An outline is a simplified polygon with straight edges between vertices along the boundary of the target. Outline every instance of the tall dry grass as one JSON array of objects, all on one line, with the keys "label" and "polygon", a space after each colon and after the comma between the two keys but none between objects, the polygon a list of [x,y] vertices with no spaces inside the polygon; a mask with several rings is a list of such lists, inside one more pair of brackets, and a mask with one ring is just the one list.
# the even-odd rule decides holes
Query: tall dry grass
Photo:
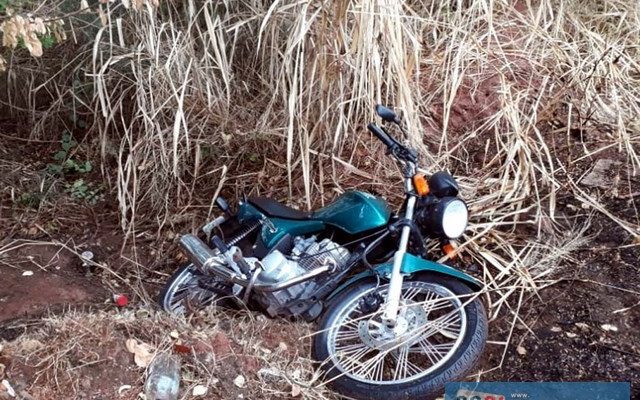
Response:
[{"label": "tall dry grass", "polygon": [[[639,236],[639,218],[623,220],[579,184],[585,162],[602,157],[620,157],[628,162],[629,174],[636,175],[640,164],[638,153],[640,101],[639,62],[640,4],[627,1],[596,2],[560,0],[520,1],[405,1],[383,0],[195,2],[191,0],[144,7],[142,11],[124,10],[116,4],[94,41],[88,62],[95,95],[92,103],[103,159],[115,159],[117,190],[123,229],[129,233],[173,223],[205,188],[268,193],[308,208],[322,203],[351,186],[372,188],[397,205],[402,197],[397,169],[363,128],[373,117],[373,105],[382,101],[400,110],[411,134],[406,140],[421,150],[424,169],[430,172],[447,167],[459,178],[472,215],[471,226],[458,248],[464,264],[478,264],[486,284],[493,317],[507,315],[515,326],[523,299],[553,281],[558,265],[589,239],[585,234],[591,212],[603,212],[628,232],[630,238]],[[575,197],[589,209],[572,214],[557,211],[559,197]]]}]

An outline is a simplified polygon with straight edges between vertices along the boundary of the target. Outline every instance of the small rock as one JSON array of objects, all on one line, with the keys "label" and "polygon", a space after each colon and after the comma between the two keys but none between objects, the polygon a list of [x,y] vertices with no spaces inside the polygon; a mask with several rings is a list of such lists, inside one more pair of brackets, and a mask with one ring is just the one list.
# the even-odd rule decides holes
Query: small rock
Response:
[{"label": "small rock", "polygon": [[192,395],[195,396],[203,396],[207,394],[208,390],[208,389],[206,386],[202,385],[197,385],[193,388],[192,393]]},{"label": "small rock", "polygon": [[521,355],[525,355],[527,352],[525,348],[523,346],[519,345],[518,347],[517,345],[516,351]]},{"label": "small rock", "polygon": [[85,251],[80,255],[82,262],[82,266],[85,267],[89,267],[94,258],[94,253],[88,250],[86,251]]},{"label": "small rock", "polygon": [[570,338],[574,338],[577,337],[577,334],[576,334],[572,332],[566,332],[566,336]]},{"label": "small rock", "polygon": [[239,375],[233,381],[236,386],[240,388],[242,388],[245,386],[246,382],[245,376]]},{"label": "small rock", "polygon": [[301,392],[302,392],[300,387],[298,385],[294,384],[292,384],[291,395],[292,397],[296,397],[300,396]]},{"label": "small rock", "polygon": [[581,323],[579,322],[575,324],[575,325],[582,330],[589,330],[589,325],[585,323]]},{"label": "small rock", "polygon": [[615,325],[609,324],[604,324],[600,326],[602,327],[601,328],[606,331],[617,332],[618,330],[618,329]]},{"label": "small rock", "polygon": [[609,159],[598,159],[595,163],[591,171],[581,179],[580,183],[587,186],[603,188],[604,189],[610,189],[613,176],[617,175],[616,167],[622,164],[617,161]]},{"label": "small rock", "polygon": [[280,351],[284,352],[288,350],[288,346],[283,342],[280,342],[278,345],[277,349]]},{"label": "small rock", "polygon": [[554,326],[554,328],[553,326],[550,330],[553,332],[560,332],[563,330],[559,327]]},{"label": "small rock", "polygon": [[5,379],[3,379],[2,382],[1,381],[3,387],[7,393],[10,397],[15,397],[16,395],[15,391],[9,382]]},{"label": "small rock", "polygon": [[22,274],[22,276],[32,276],[34,274],[33,271],[29,270],[25,271]]},{"label": "small rock", "polygon": [[80,385],[84,390],[88,390],[91,389],[92,385],[92,382],[90,378],[88,377],[86,377],[80,381]]},{"label": "small rock", "polygon": [[274,381],[278,380],[280,378],[281,374],[280,370],[270,367],[264,367],[266,368],[261,368],[257,373],[259,377],[263,379],[263,380]]},{"label": "small rock", "polygon": [[170,337],[175,338],[173,339],[178,339],[179,337],[179,333],[176,331],[174,330],[170,332]]},{"label": "small rock", "polygon": [[118,392],[119,395],[122,395],[122,392],[126,391],[131,389],[133,387],[130,385],[123,385],[119,387]]}]

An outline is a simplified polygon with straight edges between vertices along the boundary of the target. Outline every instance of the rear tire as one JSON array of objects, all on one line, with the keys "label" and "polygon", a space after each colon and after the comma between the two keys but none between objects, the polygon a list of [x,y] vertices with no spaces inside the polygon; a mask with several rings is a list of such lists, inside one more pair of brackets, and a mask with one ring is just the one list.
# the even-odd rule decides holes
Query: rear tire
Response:
[{"label": "rear tire", "polygon": [[180,267],[169,279],[159,294],[158,301],[163,310],[173,314],[183,314],[201,309],[211,305],[230,306],[230,302],[229,295],[231,294],[230,287],[228,295],[223,295],[219,292],[207,289],[204,283],[220,285],[220,290],[223,291],[225,287],[218,282],[214,282],[214,278],[208,277],[199,272],[193,264],[187,264]]},{"label": "rear tire", "polygon": [[[401,339],[394,349],[390,350],[381,342],[375,342],[376,338],[367,332],[377,333],[383,331],[373,329],[374,319],[368,311],[363,318],[349,319],[351,314],[345,314],[352,306],[355,313],[363,307],[361,300],[364,296],[374,292],[376,285],[375,280],[364,280],[355,283],[332,301],[319,323],[319,333],[314,337],[313,350],[314,357],[326,372],[326,379],[335,390],[344,395],[357,399],[431,399],[442,395],[446,382],[463,380],[481,356],[487,337],[487,317],[479,297],[471,300],[472,290],[460,281],[445,276],[424,273],[403,282],[403,300],[407,296],[404,309],[416,311],[404,311],[415,324],[415,329],[409,329],[409,339]],[[433,317],[437,313],[431,312],[442,306],[428,306],[428,301],[414,302],[407,294],[421,286],[426,294],[431,287],[443,293],[454,293],[450,298],[461,295],[459,307],[451,306],[452,311],[465,316],[460,321],[460,330],[455,342],[440,361],[432,361],[432,355],[439,355],[447,349],[446,338],[454,336],[454,332],[438,318]],[[349,336],[353,344],[341,345],[343,353],[337,350],[339,341]],[[433,297],[432,304],[446,304],[447,298]],[[423,357],[422,361],[410,362],[408,358]],[[424,307],[430,307],[426,313],[427,323],[415,322],[425,320]],[[427,352],[423,354],[416,350],[416,343]],[[368,349],[360,350],[359,343],[368,345]],[[380,286],[377,291],[386,291],[387,284]],[[428,347],[433,345],[430,340],[436,341],[431,353]],[[437,340],[440,334],[444,335],[445,340]],[[351,321],[340,326],[340,321]],[[381,314],[381,308],[372,315]],[[392,379],[384,380],[391,373]],[[399,372],[403,366],[405,375]],[[424,339],[429,346],[422,345]],[[374,361],[381,356],[382,361]],[[419,365],[424,367],[415,369]]]}]

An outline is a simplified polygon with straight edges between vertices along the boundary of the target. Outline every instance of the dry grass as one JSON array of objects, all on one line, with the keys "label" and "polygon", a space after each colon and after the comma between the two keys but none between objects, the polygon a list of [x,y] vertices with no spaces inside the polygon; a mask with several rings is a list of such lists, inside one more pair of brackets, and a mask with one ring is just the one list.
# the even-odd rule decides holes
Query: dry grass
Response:
[{"label": "dry grass", "polygon": [[[230,398],[242,395],[246,398],[285,398],[298,391],[301,399],[328,399],[335,398],[327,388],[307,385],[314,376],[311,361],[308,357],[308,338],[296,341],[309,333],[309,325],[275,323],[245,312],[237,312],[231,315],[222,311],[201,312],[187,320],[170,317],[165,314],[140,309],[119,313],[95,311],[68,310],[63,316],[50,315],[36,322],[37,328],[4,345],[1,355],[13,361],[10,372],[15,378],[23,371],[33,370],[33,381],[15,383],[17,390],[23,390],[35,398],[61,398],[73,393],[79,396],[85,393],[113,398],[136,399],[144,389],[145,368],[136,366],[133,354],[126,350],[125,342],[130,338],[150,345],[154,353],[175,352],[176,345],[180,346],[182,398],[192,398],[191,391],[197,384],[209,387],[209,395]],[[241,387],[232,383],[239,374],[245,378],[246,384]],[[280,339],[284,330],[290,335]]]},{"label": "dry grass", "polygon": [[[421,150],[426,171],[448,168],[459,178],[472,215],[471,227],[458,246],[462,264],[480,264],[493,318],[508,316],[511,327],[520,322],[518,312],[524,299],[555,280],[562,271],[557,267],[589,239],[585,234],[592,212],[604,213],[629,234],[629,243],[640,235],[638,213],[627,221],[579,183],[582,175],[597,158],[621,158],[627,161],[629,176],[636,176],[639,167],[640,117],[640,5],[629,1],[588,2],[561,0],[543,0],[535,2],[342,0],[327,2],[274,1],[164,3],[161,8],[119,13],[100,31],[91,51],[91,74],[95,97],[87,107],[96,111],[95,123],[106,175],[115,176],[123,230],[131,235],[148,228],[157,231],[175,224],[194,207],[211,212],[210,202],[202,196],[223,190],[234,195],[249,191],[266,193],[306,208],[323,204],[350,187],[373,190],[397,205],[402,199],[396,166],[382,155],[381,146],[363,130],[377,102],[390,104],[401,110],[412,134],[407,140]],[[578,201],[574,212],[559,211],[559,202]],[[506,351],[510,335],[501,342]]]}]

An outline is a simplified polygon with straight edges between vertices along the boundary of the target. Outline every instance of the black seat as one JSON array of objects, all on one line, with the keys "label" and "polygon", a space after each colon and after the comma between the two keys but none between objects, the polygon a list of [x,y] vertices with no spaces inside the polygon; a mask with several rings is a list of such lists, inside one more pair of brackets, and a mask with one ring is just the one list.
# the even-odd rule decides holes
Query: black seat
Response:
[{"label": "black seat", "polygon": [[265,214],[271,217],[296,220],[301,220],[310,219],[311,213],[300,211],[287,206],[267,197],[250,197],[248,200],[249,203]]}]

